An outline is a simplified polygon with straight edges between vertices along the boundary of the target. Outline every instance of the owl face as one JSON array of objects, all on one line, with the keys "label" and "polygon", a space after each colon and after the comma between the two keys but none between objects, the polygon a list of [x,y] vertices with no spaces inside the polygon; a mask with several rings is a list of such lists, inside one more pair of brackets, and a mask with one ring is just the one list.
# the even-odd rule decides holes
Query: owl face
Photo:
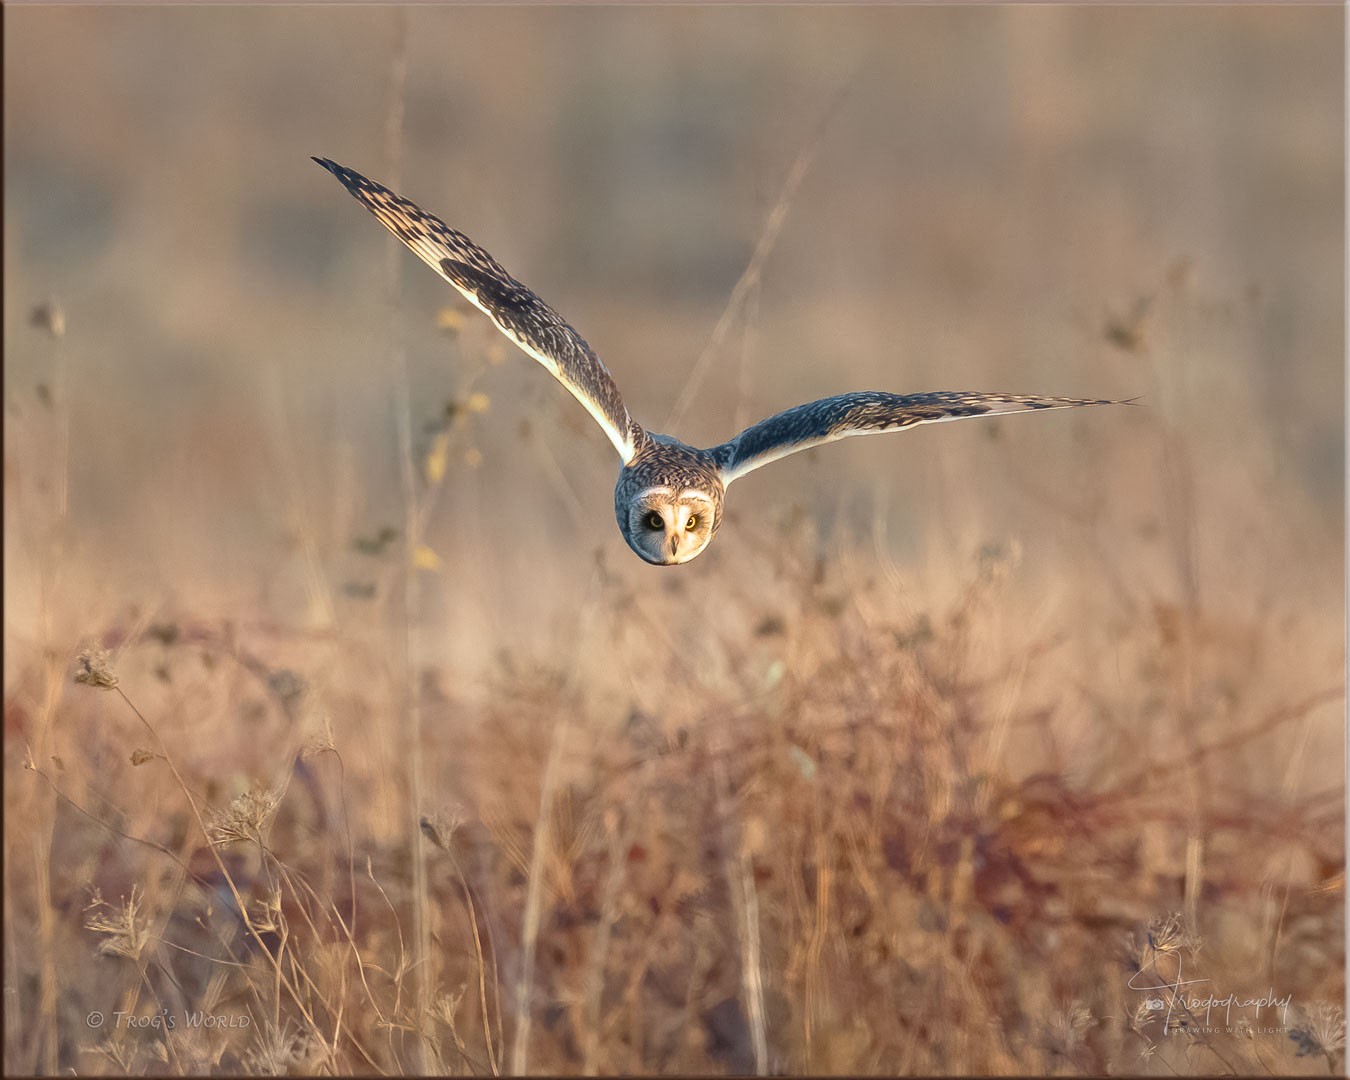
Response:
[{"label": "owl face", "polygon": [[619,519],[624,536],[632,549],[649,564],[674,565],[689,561],[701,553],[713,536],[717,523],[717,507],[709,497],[697,491],[671,492],[658,489],[643,492],[628,504],[626,518]]}]

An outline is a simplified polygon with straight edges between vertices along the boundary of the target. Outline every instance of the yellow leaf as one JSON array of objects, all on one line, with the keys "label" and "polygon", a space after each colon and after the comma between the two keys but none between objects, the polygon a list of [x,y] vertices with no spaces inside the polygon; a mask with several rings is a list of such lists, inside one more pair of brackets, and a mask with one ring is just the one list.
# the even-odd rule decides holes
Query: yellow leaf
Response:
[{"label": "yellow leaf", "polygon": [[478,413],[486,412],[490,405],[490,398],[484,393],[480,392],[476,392],[471,394],[465,402],[464,406],[469,412]]},{"label": "yellow leaf", "polygon": [[420,545],[412,552],[412,559],[413,565],[420,569],[435,570],[440,567],[440,558],[431,548],[425,545]]},{"label": "yellow leaf", "polygon": [[442,432],[437,435],[425,461],[425,471],[428,482],[432,484],[439,484],[446,473],[449,433]]}]

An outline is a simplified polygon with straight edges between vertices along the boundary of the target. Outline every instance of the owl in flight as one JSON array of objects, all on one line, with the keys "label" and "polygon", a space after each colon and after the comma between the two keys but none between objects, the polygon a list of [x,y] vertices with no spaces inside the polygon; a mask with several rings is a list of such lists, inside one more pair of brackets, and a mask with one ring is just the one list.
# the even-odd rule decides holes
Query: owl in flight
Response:
[{"label": "owl in flight", "polygon": [[845,393],[789,409],[751,426],[723,444],[701,450],[668,436],[649,432],[631,418],[608,371],[575,329],[474,242],[406,199],[353,170],[324,158],[314,158],[388,229],[494,322],[501,332],[546,369],[587,409],[612,442],[623,461],[615,491],[615,509],[620,531],[631,548],[648,564],[673,565],[691,561],[706,548],[720,526],[726,488],[749,472],[789,454],[841,438],[905,429],[919,424],[1006,413],[1119,403],[1115,401],[966,392],[933,392],[902,395],[877,391]]}]

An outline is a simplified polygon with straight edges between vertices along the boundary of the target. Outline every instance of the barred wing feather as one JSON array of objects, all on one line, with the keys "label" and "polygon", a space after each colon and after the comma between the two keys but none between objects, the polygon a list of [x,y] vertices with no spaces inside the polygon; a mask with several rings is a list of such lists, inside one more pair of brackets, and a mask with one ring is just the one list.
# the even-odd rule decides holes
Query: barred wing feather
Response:
[{"label": "barred wing feather", "polygon": [[577,331],[528,288],[510,275],[493,257],[461,233],[404,198],[355,171],[327,159],[315,157],[315,161],[333,174],[347,190],[399,239],[492,320],[502,333],[545,367],[584,406],[609,437],[626,464],[633,458],[640,429],[629,415],[611,375]]},{"label": "barred wing feather", "polygon": [[1008,413],[1118,403],[1109,400],[1009,395],[971,392],[936,392],[901,395],[883,392],[868,391],[844,394],[791,408],[752,426],[712,451],[721,467],[724,486],[747,473],[790,454],[828,442],[849,437],[900,430],[921,424]]}]

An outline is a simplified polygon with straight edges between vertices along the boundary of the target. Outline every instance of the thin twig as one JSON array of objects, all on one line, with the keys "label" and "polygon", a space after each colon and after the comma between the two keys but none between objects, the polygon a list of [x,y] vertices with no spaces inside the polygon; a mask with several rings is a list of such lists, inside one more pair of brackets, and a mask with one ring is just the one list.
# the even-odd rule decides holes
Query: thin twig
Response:
[{"label": "thin twig", "polygon": [[[422,543],[412,431],[412,400],[406,348],[397,330],[397,299],[401,289],[401,247],[392,236],[387,245],[386,281],[388,310],[391,327],[389,357],[394,376],[394,408],[404,520],[404,547],[401,569],[403,602],[400,620],[402,633],[407,755],[409,786],[408,826],[413,837],[412,850],[413,963],[415,998],[418,1018],[419,1054],[427,1049],[420,1019],[428,1013],[431,981],[426,967],[431,951],[425,850],[418,841],[423,795],[423,770],[421,693],[415,671],[413,617],[418,607],[419,590],[414,555]],[[401,186],[408,58],[408,23],[406,9],[398,8],[395,17],[384,134],[386,171],[395,189]],[[418,1071],[427,1071],[425,1058],[414,1061]]]},{"label": "thin twig", "polygon": [[677,402],[665,422],[664,431],[674,430],[683,418],[721,345],[750,293],[759,280],[764,266],[776,243],[792,200],[815,158],[829,125],[847,98],[852,86],[851,78],[834,94],[801,147],[789,171],[777,201],[767,216],[758,236],[754,250],[744,272],[734,287],[725,308],[714,329],[707,345],[692,368]]}]

